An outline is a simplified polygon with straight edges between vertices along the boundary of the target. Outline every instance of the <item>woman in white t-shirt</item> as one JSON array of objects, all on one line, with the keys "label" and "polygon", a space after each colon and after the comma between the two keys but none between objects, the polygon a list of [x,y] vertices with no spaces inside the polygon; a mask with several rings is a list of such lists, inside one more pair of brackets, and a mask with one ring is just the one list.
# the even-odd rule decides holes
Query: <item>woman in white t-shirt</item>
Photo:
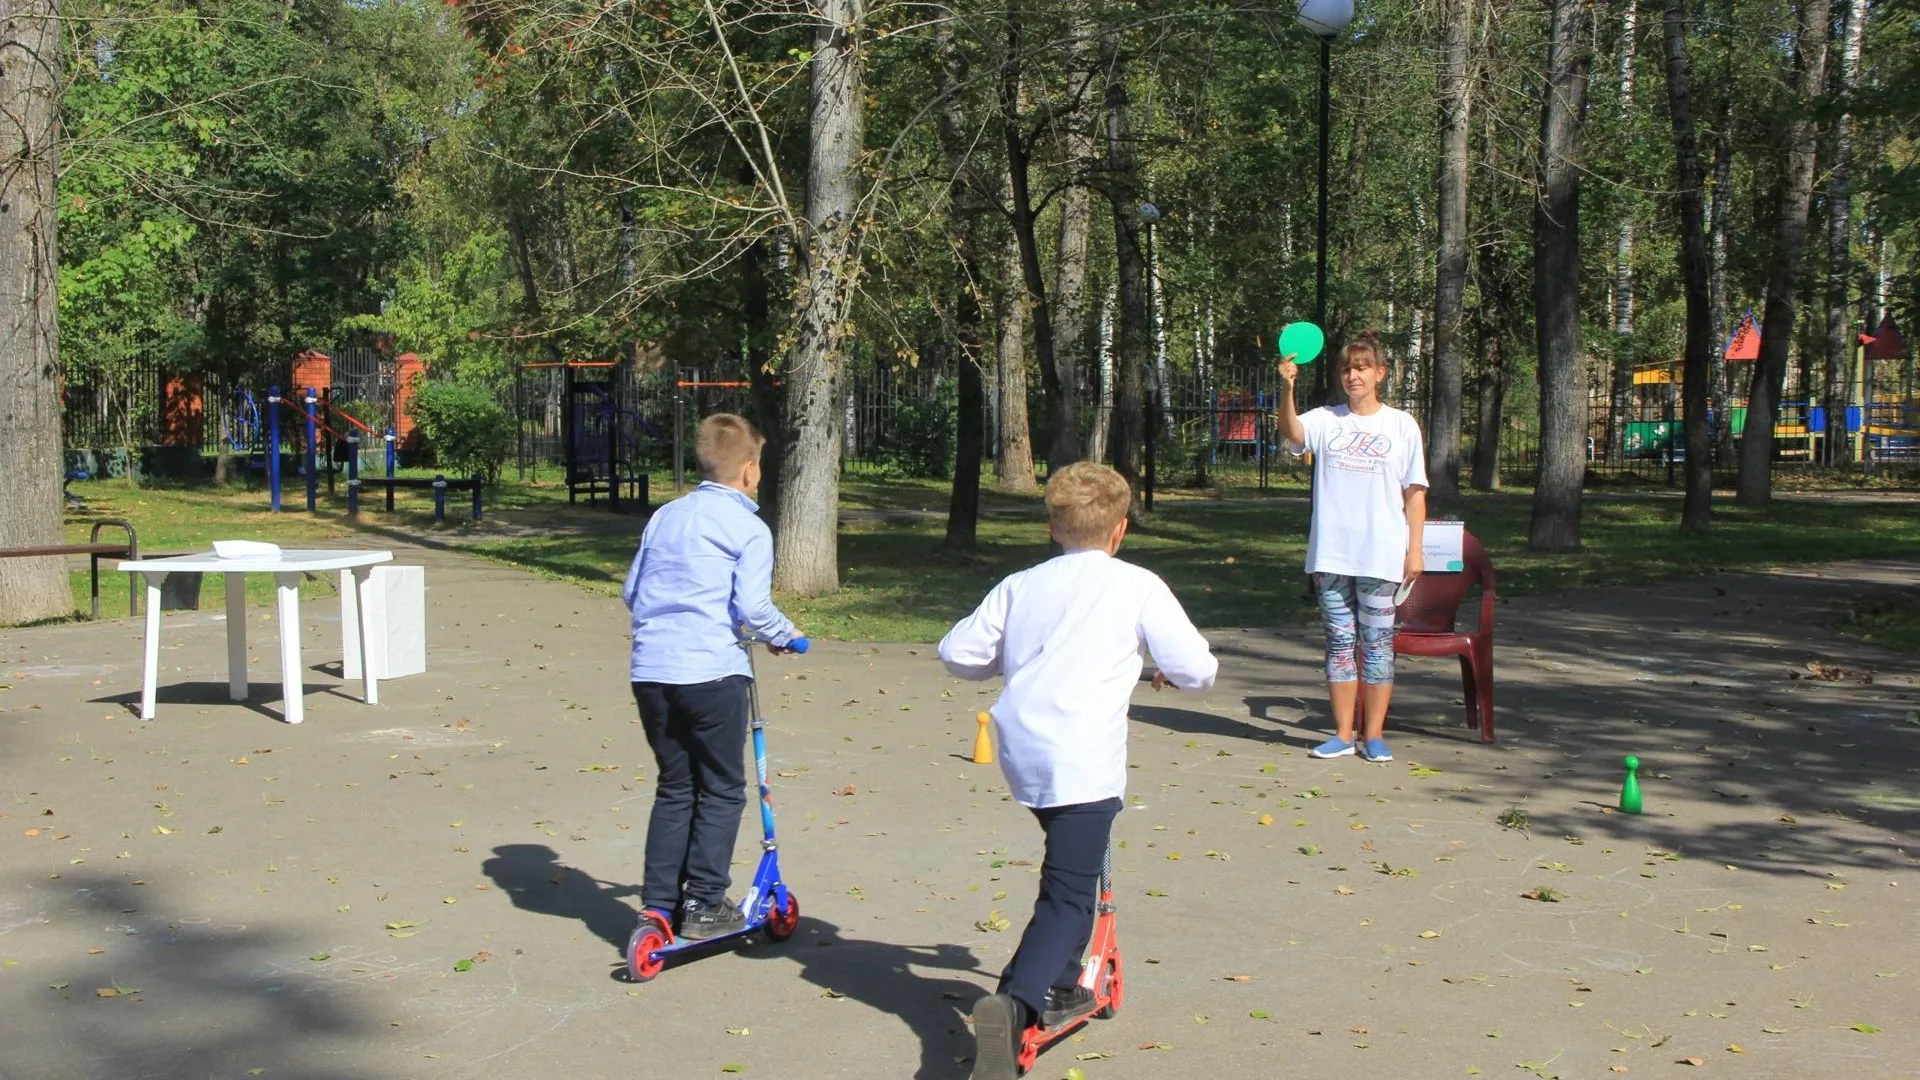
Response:
[{"label": "woman in white t-shirt", "polygon": [[[1382,734],[1393,689],[1395,594],[1402,582],[1411,582],[1421,571],[1421,535],[1425,521],[1427,480],[1421,431],[1411,414],[1384,405],[1378,393],[1387,373],[1386,354],[1376,334],[1368,330],[1347,344],[1335,360],[1335,376],[1346,391],[1347,403],[1297,414],[1292,392],[1298,369],[1289,356],[1278,367],[1288,389],[1280,397],[1280,424],[1295,452],[1312,453],[1315,483],[1306,564],[1319,600],[1327,637],[1326,676],[1336,735],[1309,752],[1315,758],[1359,755],[1380,763],[1393,758]],[[1362,712],[1356,733],[1356,707]]]}]

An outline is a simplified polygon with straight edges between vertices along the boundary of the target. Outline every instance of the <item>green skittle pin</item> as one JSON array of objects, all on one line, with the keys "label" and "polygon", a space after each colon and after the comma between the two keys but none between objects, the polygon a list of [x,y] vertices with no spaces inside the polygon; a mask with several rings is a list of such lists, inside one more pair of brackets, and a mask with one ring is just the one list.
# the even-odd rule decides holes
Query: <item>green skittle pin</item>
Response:
[{"label": "green skittle pin", "polygon": [[1637,773],[1640,763],[1638,757],[1630,755],[1624,758],[1626,773],[1621,792],[1618,808],[1622,813],[1635,814],[1642,814],[1642,797]]}]

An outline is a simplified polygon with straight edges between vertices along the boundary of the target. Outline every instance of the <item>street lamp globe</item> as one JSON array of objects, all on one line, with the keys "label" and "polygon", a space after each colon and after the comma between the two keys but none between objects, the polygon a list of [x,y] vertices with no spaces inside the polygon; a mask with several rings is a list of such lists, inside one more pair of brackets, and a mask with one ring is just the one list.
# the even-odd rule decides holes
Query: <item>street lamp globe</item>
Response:
[{"label": "street lamp globe", "polygon": [[1330,39],[1345,31],[1353,19],[1354,7],[1352,0],[1299,0],[1297,7],[1297,20],[1302,29],[1319,38]]}]

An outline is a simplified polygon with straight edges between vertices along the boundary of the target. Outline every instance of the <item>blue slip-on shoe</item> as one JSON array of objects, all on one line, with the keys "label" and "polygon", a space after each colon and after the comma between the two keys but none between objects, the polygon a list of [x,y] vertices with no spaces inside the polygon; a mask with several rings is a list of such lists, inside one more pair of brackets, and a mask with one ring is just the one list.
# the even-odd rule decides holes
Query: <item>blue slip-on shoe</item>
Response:
[{"label": "blue slip-on shoe", "polygon": [[1309,756],[1313,758],[1324,759],[1341,757],[1354,755],[1356,751],[1355,742],[1343,740],[1336,736],[1309,750]]},{"label": "blue slip-on shoe", "polygon": [[1369,762],[1382,763],[1393,761],[1393,756],[1390,749],[1384,739],[1375,738],[1366,740],[1360,752],[1362,757]]}]

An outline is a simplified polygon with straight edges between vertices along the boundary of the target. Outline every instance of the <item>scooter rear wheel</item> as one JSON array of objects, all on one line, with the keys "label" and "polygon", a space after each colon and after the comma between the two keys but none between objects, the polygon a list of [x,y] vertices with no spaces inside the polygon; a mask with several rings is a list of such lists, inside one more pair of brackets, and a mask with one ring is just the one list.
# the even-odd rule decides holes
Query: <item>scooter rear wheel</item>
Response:
[{"label": "scooter rear wheel", "polygon": [[1093,1015],[1097,1019],[1108,1019],[1114,1016],[1121,1010],[1124,994],[1124,984],[1118,959],[1114,958],[1106,963],[1099,977],[1100,985],[1096,991],[1096,996],[1107,1000],[1107,1004]]},{"label": "scooter rear wheel", "polygon": [[649,982],[659,975],[664,966],[664,958],[658,958],[651,955],[669,943],[666,934],[651,919],[643,919],[641,923],[632,933],[626,951],[628,974],[632,981],[639,983]]},{"label": "scooter rear wheel", "polygon": [[765,927],[765,932],[770,941],[779,942],[789,939],[797,929],[799,914],[797,899],[789,890],[785,895],[785,903],[770,909]]}]

